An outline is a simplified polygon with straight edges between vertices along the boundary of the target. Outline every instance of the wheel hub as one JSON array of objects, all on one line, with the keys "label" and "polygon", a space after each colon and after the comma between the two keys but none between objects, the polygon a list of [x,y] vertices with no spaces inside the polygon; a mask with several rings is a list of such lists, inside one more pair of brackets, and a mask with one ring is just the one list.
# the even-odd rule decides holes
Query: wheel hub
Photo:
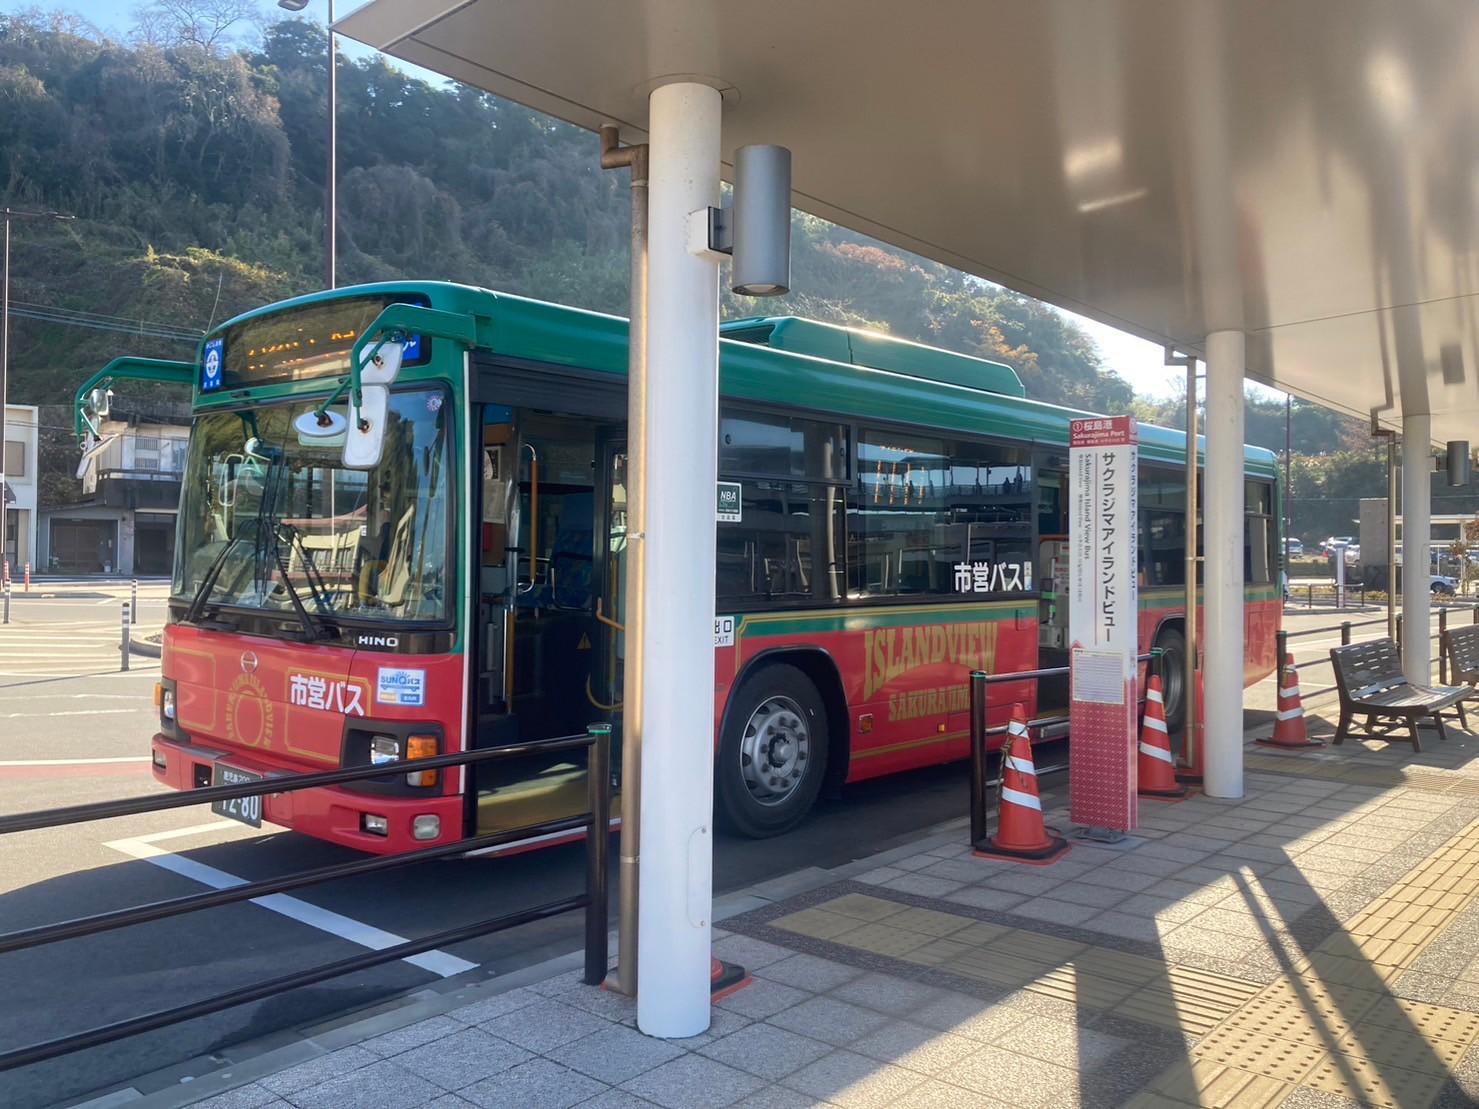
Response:
[{"label": "wheel hub", "polygon": [[811,736],[804,711],[790,698],[778,695],[767,699],[755,708],[747,723],[740,745],[741,768],[746,785],[753,797],[762,804],[775,805],[783,803],[794,794],[804,777],[811,750]]}]

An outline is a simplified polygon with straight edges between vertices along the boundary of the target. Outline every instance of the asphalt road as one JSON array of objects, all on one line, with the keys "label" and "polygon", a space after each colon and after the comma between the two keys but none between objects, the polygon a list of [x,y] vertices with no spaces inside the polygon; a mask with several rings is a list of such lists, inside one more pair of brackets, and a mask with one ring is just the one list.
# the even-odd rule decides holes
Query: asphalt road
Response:
[{"label": "asphalt road", "polygon": [[[328,885],[47,947],[0,955],[7,1004],[0,1006],[0,1050],[221,993],[232,987],[360,953],[366,949],[572,894],[583,883],[584,850],[571,845],[510,858],[458,860]],[[0,627],[0,812],[12,813],[156,791],[146,761],[157,661],[135,657],[129,674],[118,673],[118,599],[94,585],[14,602],[11,627]],[[231,824],[198,806],[175,811],[21,834],[0,846],[0,930],[8,931],[360,857],[296,834]],[[129,1083],[134,1077],[383,1001],[406,991],[510,971],[580,947],[583,921],[575,914],[446,949],[412,965],[405,961],[0,1076],[0,1104],[15,1108],[46,1105]],[[958,765],[850,787],[841,798],[825,801],[801,830],[768,842],[718,838],[715,863],[716,892],[732,891],[809,866],[832,867],[876,852],[914,832],[966,814],[965,781]],[[141,588],[144,623],[163,620],[162,585]]]},{"label": "asphalt road", "polygon": [[[353,880],[0,957],[0,1050],[186,1002],[440,929],[569,895],[583,882],[583,850],[573,845],[505,859],[458,860]],[[0,812],[10,813],[156,791],[146,761],[157,661],[135,657],[129,674],[117,670],[119,590],[86,585],[44,588],[13,604],[11,626],[0,628]],[[355,854],[292,833],[248,828],[194,808],[22,834],[0,844],[0,932],[344,861]],[[0,1105],[21,1109],[82,1097],[203,1056],[232,1057],[242,1044],[298,1030],[413,990],[501,974],[574,949],[581,943],[581,919],[573,914],[330,982],[0,1076]],[[959,764],[850,787],[791,835],[767,841],[717,840],[715,891],[726,893],[809,866],[833,867],[874,853],[918,831],[966,814],[965,778]],[[1294,640],[1296,658],[1315,661],[1340,639],[1337,629]],[[163,585],[142,586],[143,632],[163,621]],[[1291,612],[1285,624],[1295,631],[1338,625],[1341,614]],[[1250,718],[1274,706],[1270,680],[1249,691]],[[1309,691],[1330,680],[1328,666],[1308,670]],[[1049,793],[1066,788],[1065,774],[1044,776]],[[1060,762],[1062,751],[1041,750],[1039,762]],[[1358,621],[1382,616],[1374,610],[1344,615]]]}]

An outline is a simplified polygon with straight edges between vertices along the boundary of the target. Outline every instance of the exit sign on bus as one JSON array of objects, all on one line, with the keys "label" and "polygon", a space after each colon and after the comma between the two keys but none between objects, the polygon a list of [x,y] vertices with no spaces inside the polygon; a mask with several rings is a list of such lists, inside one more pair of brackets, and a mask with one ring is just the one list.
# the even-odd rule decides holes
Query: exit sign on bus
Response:
[{"label": "exit sign on bus", "polygon": [[741,484],[736,482],[717,482],[716,522],[741,522]]}]

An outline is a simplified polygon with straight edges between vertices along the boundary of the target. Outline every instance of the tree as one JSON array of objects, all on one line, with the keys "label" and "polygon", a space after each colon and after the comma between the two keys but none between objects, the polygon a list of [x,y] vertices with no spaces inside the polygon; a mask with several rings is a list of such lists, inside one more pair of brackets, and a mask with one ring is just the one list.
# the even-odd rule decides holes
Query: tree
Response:
[{"label": "tree", "polygon": [[253,0],[156,0],[153,4],[135,9],[135,40],[143,45],[160,48],[195,47],[212,53],[229,42],[234,29],[255,21],[259,11]]}]

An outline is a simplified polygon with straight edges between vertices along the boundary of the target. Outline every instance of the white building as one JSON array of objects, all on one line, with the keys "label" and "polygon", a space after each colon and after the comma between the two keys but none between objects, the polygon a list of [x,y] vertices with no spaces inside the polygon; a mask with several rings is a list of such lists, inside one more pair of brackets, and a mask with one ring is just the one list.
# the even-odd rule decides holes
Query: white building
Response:
[{"label": "white building", "polygon": [[101,448],[89,458],[81,474],[85,501],[45,508],[40,535],[40,566],[53,573],[96,573],[142,576],[167,576],[172,570],[175,531],[182,474],[189,432],[188,412],[164,415],[160,410],[171,406],[154,404],[149,414],[125,412],[115,403],[112,417],[99,425]]},{"label": "white building", "polygon": [[9,561],[13,576],[19,576],[25,563],[36,561],[37,517],[38,410],[34,405],[7,404],[5,411],[4,452],[4,489],[0,496],[4,503],[3,557]]}]

